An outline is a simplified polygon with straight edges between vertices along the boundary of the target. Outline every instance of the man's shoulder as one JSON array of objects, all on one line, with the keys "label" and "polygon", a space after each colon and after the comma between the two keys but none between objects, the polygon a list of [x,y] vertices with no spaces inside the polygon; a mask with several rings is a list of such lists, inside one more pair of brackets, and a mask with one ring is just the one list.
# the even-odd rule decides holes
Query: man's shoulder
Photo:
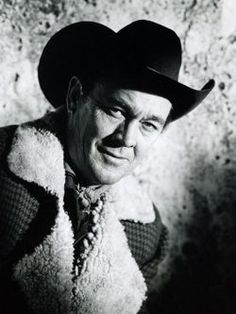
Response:
[{"label": "man's shoulder", "polygon": [[0,156],[2,157],[10,148],[11,143],[16,129],[17,127],[17,125],[10,125],[8,126],[0,127]]},{"label": "man's shoulder", "polygon": [[[0,225],[2,226],[0,229],[0,259],[4,260],[9,254],[14,251],[15,246],[26,231],[35,217],[41,205],[47,202],[47,196],[43,190],[29,180],[25,180],[24,174],[32,170],[40,168],[34,157],[38,156],[43,153],[43,145],[39,146],[45,136],[51,138],[57,143],[59,142],[53,134],[54,127],[46,120],[42,118],[17,125],[11,125],[0,128]],[[27,168],[28,164],[26,162],[30,157],[32,161],[31,168]],[[53,120],[54,115],[52,113],[51,118]],[[18,172],[22,172],[21,177]]]},{"label": "man's shoulder", "polygon": [[[45,135],[50,133],[54,135],[59,141],[63,146],[64,140],[65,122],[65,116],[63,108],[58,109],[60,110],[50,112],[37,119],[25,122],[21,124],[16,125],[12,125],[0,127],[0,158],[7,155],[11,148],[13,139],[17,134],[17,130],[24,129],[32,129],[36,130],[40,132],[44,132]],[[32,132],[31,136],[36,136],[36,132]]]},{"label": "man's shoulder", "polygon": [[56,136],[59,141],[63,144],[64,142],[65,131],[66,123],[66,119],[65,108],[61,107],[56,110],[57,111],[52,111],[48,112],[43,116],[38,119],[31,121],[28,122],[24,125],[27,127],[32,127],[38,130],[43,130],[47,132],[51,133]]},{"label": "man's shoulder", "polygon": [[34,197],[29,192],[23,181],[21,180],[10,171],[7,159],[11,150],[14,136],[18,126],[16,125],[5,126],[0,128],[0,223],[1,227],[0,236],[0,255],[2,260],[12,251],[21,234],[26,228],[34,216],[38,207],[38,203]]}]

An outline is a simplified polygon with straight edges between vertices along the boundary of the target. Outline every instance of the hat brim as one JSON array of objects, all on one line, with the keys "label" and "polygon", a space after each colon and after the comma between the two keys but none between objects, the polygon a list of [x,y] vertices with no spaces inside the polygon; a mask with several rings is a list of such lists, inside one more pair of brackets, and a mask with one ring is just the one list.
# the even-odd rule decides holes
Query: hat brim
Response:
[{"label": "hat brim", "polygon": [[[173,121],[190,112],[202,102],[212,90],[215,84],[214,80],[210,80],[199,90],[194,89],[159,73],[156,71],[152,71],[148,69],[141,70],[137,73],[120,77],[117,81],[117,85],[119,88],[139,91],[163,97],[169,100],[172,104],[171,119]],[[55,109],[65,103],[70,78],[77,73],[63,72],[60,66],[56,67],[56,69],[48,64],[47,68],[44,70],[44,74],[42,74],[42,68],[39,72],[39,80],[41,88],[45,96]]]},{"label": "hat brim", "polygon": [[147,93],[163,97],[169,100],[172,104],[171,119],[173,121],[178,119],[192,110],[200,104],[204,100],[214,87],[215,83],[213,79],[209,80],[200,90],[196,90],[170,78],[162,74],[157,71],[147,67],[130,76],[127,76],[121,79],[120,87],[125,89],[129,89]]}]

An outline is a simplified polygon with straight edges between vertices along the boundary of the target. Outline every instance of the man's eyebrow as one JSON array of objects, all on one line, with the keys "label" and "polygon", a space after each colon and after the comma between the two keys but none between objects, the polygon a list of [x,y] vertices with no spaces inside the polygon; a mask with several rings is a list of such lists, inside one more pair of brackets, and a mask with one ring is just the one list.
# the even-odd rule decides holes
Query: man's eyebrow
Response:
[{"label": "man's eyebrow", "polygon": [[[131,116],[135,116],[135,114],[132,108],[127,102],[122,100],[114,99],[113,102],[113,104],[115,104],[121,107]],[[156,122],[162,126],[165,124],[165,120],[159,116],[155,115],[152,115],[148,116],[148,115],[142,119],[145,120],[151,120]]]},{"label": "man's eyebrow", "polygon": [[[109,103],[110,101],[110,104],[119,106],[120,107],[126,112],[127,112],[128,115],[133,116],[134,114],[134,112],[130,104],[126,101],[122,99],[119,99],[113,96],[111,96],[107,99]],[[108,105],[109,107],[109,104]]]},{"label": "man's eyebrow", "polygon": [[104,97],[102,97],[97,96],[99,97],[94,97],[94,100],[97,102],[101,103],[105,106],[109,106],[111,104],[120,106],[125,108],[126,107],[131,110],[130,106],[126,101],[122,100],[120,100],[116,98],[113,96],[107,96],[105,103],[102,98]]},{"label": "man's eyebrow", "polygon": [[116,97],[112,96],[107,99],[112,102],[114,104],[122,107],[126,106],[128,110],[131,110],[131,105],[130,107],[129,103],[122,99],[117,99]]},{"label": "man's eyebrow", "polygon": [[158,122],[159,124],[163,126],[165,124],[165,120],[162,118],[158,116],[154,115],[150,116],[148,116],[144,119],[146,120],[150,120]]}]

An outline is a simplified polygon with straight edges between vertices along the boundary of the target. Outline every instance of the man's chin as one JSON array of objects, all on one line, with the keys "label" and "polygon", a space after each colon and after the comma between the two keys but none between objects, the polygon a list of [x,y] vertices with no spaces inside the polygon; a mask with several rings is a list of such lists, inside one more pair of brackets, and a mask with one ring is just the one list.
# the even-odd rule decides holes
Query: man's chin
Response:
[{"label": "man's chin", "polygon": [[109,185],[115,184],[116,183],[124,177],[129,174],[128,172],[124,174],[118,173],[117,174],[113,172],[113,173],[111,172],[105,173],[104,169],[103,172],[96,175],[95,176],[96,180],[96,184]]},{"label": "man's chin", "polygon": [[110,185],[114,184],[124,177],[130,174],[131,165],[130,164],[128,165],[123,163],[116,165],[118,164],[113,164],[102,158],[97,158],[96,162],[93,161],[95,160],[91,160],[90,164],[90,168],[88,172],[91,175],[87,179],[94,184]]}]

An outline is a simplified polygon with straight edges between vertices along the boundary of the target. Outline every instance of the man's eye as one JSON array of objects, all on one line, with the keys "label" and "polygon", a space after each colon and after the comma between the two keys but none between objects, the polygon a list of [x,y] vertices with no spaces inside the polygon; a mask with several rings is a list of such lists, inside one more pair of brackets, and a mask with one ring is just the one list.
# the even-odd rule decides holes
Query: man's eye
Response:
[{"label": "man's eye", "polygon": [[107,108],[107,112],[114,117],[117,118],[123,117],[124,115],[123,111],[121,109],[112,107],[113,108]]},{"label": "man's eye", "polygon": [[101,105],[97,100],[96,105],[96,106],[103,110],[105,113],[116,118],[124,117],[125,115],[124,111],[121,109],[117,107],[113,107],[112,105],[112,107]]},{"label": "man's eye", "polygon": [[142,125],[144,129],[150,132],[157,131],[158,129],[158,127],[154,124],[150,122],[143,122]]}]

